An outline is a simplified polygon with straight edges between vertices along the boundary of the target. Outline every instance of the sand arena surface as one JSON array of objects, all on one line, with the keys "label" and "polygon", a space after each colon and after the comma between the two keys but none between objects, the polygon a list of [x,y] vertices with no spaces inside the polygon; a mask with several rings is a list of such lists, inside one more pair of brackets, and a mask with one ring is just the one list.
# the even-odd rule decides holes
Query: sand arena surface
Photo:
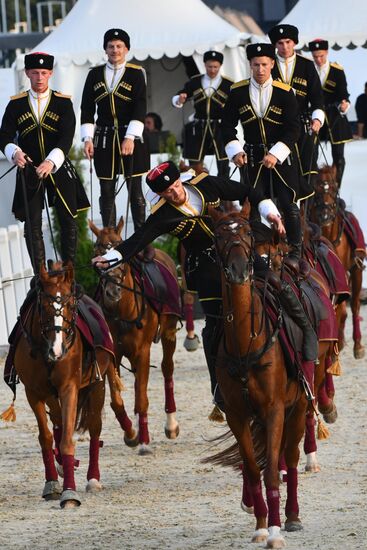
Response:
[{"label": "sand arena surface", "polygon": [[[159,369],[151,369],[149,396],[150,402],[149,417],[153,456],[141,457],[123,444],[121,431],[108,404],[105,408],[102,438],[105,444],[100,453],[101,480],[105,488],[100,494],[85,494],[89,435],[77,436],[76,456],[81,462],[76,474],[76,482],[82,501],[81,508],[61,511],[58,502],[44,502],[41,496],[44,483],[44,476],[35,418],[27,403],[22,385],[18,386],[16,423],[0,423],[0,526],[0,549],[86,549],[119,548],[127,550],[157,549],[258,549],[264,546],[250,543],[255,520],[240,509],[241,479],[231,470],[201,464],[200,459],[210,453],[206,440],[222,432],[223,428],[208,422],[207,416],[211,409],[209,383],[202,346],[197,352],[189,353],[183,348],[184,330],[178,333],[175,379],[177,414],[181,430],[178,440],[169,441],[164,436],[163,379]],[[366,517],[367,477],[366,410],[367,360],[353,359],[350,314],[348,309],[347,346],[340,357],[344,376],[335,380],[338,421],[330,427],[331,439],[319,443],[318,459],[322,469],[317,475],[304,473],[305,458],[302,451],[299,472],[299,505],[304,531],[284,534],[288,550],[310,549],[335,550],[363,549],[367,548]],[[133,379],[130,373],[122,371],[127,390],[124,395],[129,413],[133,410]],[[0,409],[4,410],[11,401],[11,393],[1,378],[0,385]],[[362,306],[362,332],[367,346],[367,306]],[[151,364],[159,367],[160,345],[154,345]],[[285,504],[285,486],[281,486],[282,508]],[[203,322],[196,322],[196,331],[200,330]]]}]

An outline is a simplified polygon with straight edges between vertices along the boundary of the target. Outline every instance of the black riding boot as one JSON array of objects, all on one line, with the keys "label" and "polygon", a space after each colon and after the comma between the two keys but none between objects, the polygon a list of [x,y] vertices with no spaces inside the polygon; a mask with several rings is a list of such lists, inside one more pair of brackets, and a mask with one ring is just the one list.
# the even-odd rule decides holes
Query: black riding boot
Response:
[{"label": "black riding boot", "polygon": [[336,170],[336,181],[338,185],[339,189],[341,187],[342,179],[345,167],[345,160],[344,158],[340,158],[333,164],[335,164]]},{"label": "black riding boot", "polygon": [[306,314],[302,305],[295,294],[290,285],[282,281],[280,291],[278,295],[281,305],[288,314],[303,332],[303,340],[302,353],[304,361],[315,361],[318,356],[318,338]]},{"label": "black riding boot", "polygon": [[202,331],[202,339],[204,351],[210,378],[211,390],[215,404],[224,412],[224,405],[222,396],[217,382],[216,373],[216,360],[218,349],[219,337],[217,324],[217,320],[212,317],[206,317],[206,321],[205,326]]},{"label": "black riding boot", "polygon": [[61,241],[60,245],[61,251],[61,256],[64,263],[70,260],[74,266],[75,260],[77,244],[77,228],[75,220],[70,220],[70,226],[62,231],[61,236]]},{"label": "black riding boot", "polygon": [[289,248],[288,256],[285,259],[285,263],[292,269],[298,273],[299,266],[298,263],[301,257],[302,251],[302,235],[300,213],[298,206],[291,202],[284,211],[284,222]]},{"label": "black riding boot", "polygon": [[33,228],[25,228],[24,234],[25,236],[27,248],[30,258],[31,258],[33,270],[35,274],[39,273],[41,265],[45,265],[45,250],[43,238],[41,229],[37,230],[34,226]]},{"label": "black riding boot", "polygon": [[100,180],[100,188],[101,192],[99,200],[100,209],[100,213],[102,218],[103,227],[116,227],[116,216],[115,193],[115,180]]}]

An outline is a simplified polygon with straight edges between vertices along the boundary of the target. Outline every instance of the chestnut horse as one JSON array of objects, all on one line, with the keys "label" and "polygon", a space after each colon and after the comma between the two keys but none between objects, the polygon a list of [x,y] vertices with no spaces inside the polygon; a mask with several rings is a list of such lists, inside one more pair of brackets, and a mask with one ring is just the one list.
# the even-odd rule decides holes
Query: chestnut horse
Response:
[{"label": "chestnut horse", "polygon": [[[108,376],[114,408],[127,420],[125,410],[116,384],[114,356],[102,347],[95,348],[95,359],[90,354],[84,355],[84,341],[77,327],[78,301],[72,265],[63,266],[58,261],[48,273],[43,265],[36,283],[37,302],[33,309],[21,323],[22,330],[15,350],[14,367],[25,388],[27,399],[36,417],[39,431],[39,441],[42,451],[46,480],[42,496],[47,500],[60,499],[60,505],[64,508],[81,505],[76,488],[74,476],[74,449],[73,434],[76,428],[82,430],[88,429],[90,436],[90,458],[87,476],[87,491],[101,490],[99,467],[99,452],[102,423],[101,415],[105,396],[105,377]],[[62,492],[58,480],[58,472],[55,466],[53,448],[54,438],[58,452],[64,478]],[[54,437],[47,423],[46,404],[54,430]],[[135,435],[130,423],[126,436],[131,439]]]},{"label": "chestnut horse", "polygon": [[[139,454],[143,455],[151,453],[148,423],[148,408],[149,404],[147,392],[149,378],[151,345],[160,338],[162,344],[163,354],[161,367],[164,379],[165,395],[165,409],[166,415],[165,434],[168,439],[175,439],[179,433],[179,425],[176,418],[176,411],[173,376],[174,366],[173,357],[176,346],[176,336],[178,316],[174,314],[158,314],[147,299],[142,288],[137,281],[130,262],[124,262],[101,278],[101,293],[98,299],[106,317],[115,345],[116,360],[119,365],[123,356],[127,357],[135,377],[135,402],[134,411],[138,418],[138,436]],[[89,222],[90,228],[96,236],[95,250],[97,254],[103,254],[109,248],[121,243],[121,233],[124,223],[122,217],[116,228],[109,228],[98,229],[93,222]],[[163,251],[156,249],[154,259],[164,265],[177,281],[177,274],[175,265],[172,259]]]},{"label": "chestnut horse", "polygon": [[[337,416],[337,411],[333,398],[335,393],[330,370],[335,374],[338,364],[338,355],[336,347],[336,340],[327,339],[319,340],[318,366],[315,371],[315,401],[309,405],[306,417],[306,427],[304,443],[304,451],[306,455],[305,471],[315,473],[321,471],[316,456],[317,447],[315,435],[315,424],[314,413],[317,405],[325,421],[329,423],[335,423]],[[268,261],[271,268],[281,277],[284,269],[283,259],[288,250],[287,243],[279,237],[277,233],[268,228],[263,224],[254,222],[252,226],[255,237],[255,250]],[[301,260],[301,266],[307,274],[322,290],[325,296],[331,300],[331,293],[328,281],[322,274],[310,265],[308,268],[309,254],[306,259]],[[318,419],[318,435],[320,439],[328,438],[328,431]],[[330,308],[330,315],[334,315],[332,308]],[[334,320],[338,323],[337,314]],[[282,462],[280,468],[281,472],[283,468]]]},{"label": "chestnut horse", "polygon": [[[319,170],[318,178],[315,184],[315,195],[313,203],[310,210],[310,219],[321,226],[322,235],[328,239],[332,244],[345,269],[349,274],[351,293],[351,298],[352,320],[353,324],[354,356],[357,359],[363,358],[365,353],[361,340],[360,320],[359,316],[360,310],[360,296],[362,285],[362,272],[363,260],[365,256],[365,250],[362,251],[362,258],[354,254],[354,250],[349,241],[345,231],[343,219],[339,214],[340,207],[339,196],[339,186],[335,179],[335,167],[325,166]],[[346,317],[346,309],[342,322],[342,329],[344,328]]]},{"label": "chestnut horse", "polygon": [[[252,538],[253,542],[267,541],[267,548],[280,548],[286,544],[281,532],[278,464],[282,451],[288,468],[285,530],[290,531],[302,529],[297,498],[297,469],[299,458],[299,444],[304,434],[306,413],[308,406],[306,396],[297,377],[288,378],[283,351],[277,336],[281,325],[281,316],[272,326],[264,308],[262,292],[257,290],[253,274],[254,241],[249,221],[249,205],[245,203],[241,211],[224,214],[217,211],[212,213],[215,227],[215,242],[221,268],[224,330],[218,353],[216,370],[218,382],[224,400],[227,422],[238,444],[206,460],[224,464],[237,464],[238,450],[243,461],[244,474],[256,517],[256,529]],[[261,477],[263,469],[267,506],[262,496]]]}]

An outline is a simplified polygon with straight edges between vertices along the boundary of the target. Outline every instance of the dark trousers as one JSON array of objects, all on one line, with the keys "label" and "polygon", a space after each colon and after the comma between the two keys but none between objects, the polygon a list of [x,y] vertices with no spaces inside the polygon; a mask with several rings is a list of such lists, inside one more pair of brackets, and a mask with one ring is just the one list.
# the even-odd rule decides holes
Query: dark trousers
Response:
[{"label": "dark trousers", "polygon": [[[104,227],[116,227],[116,213],[115,196],[117,179],[115,180],[100,180],[100,189],[101,193],[99,201],[100,205],[100,210],[102,221]],[[130,205],[135,231],[145,222],[145,209],[146,205],[142,189],[142,181],[141,176],[138,176],[127,179],[127,187],[130,201]]]},{"label": "dark trousers", "polygon": [[[30,219],[25,221],[24,232],[28,252],[31,259],[34,272],[39,273],[41,264],[45,264],[45,252],[42,229],[42,212],[44,203],[43,194],[40,189],[29,202],[28,207]],[[61,200],[57,195],[54,205],[60,228],[60,236],[61,258],[64,262],[69,260],[74,263],[75,259],[77,240],[77,226],[76,219],[72,217],[65,207]],[[68,205],[72,209],[76,209],[76,205]]]}]

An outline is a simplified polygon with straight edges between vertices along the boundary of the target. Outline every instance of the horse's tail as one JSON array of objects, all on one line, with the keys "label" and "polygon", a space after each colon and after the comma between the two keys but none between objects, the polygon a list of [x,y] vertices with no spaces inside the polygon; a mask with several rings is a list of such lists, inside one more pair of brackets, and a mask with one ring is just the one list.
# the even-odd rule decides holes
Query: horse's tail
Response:
[{"label": "horse's tail", "polygon": [[[205,464],[209,463],[226,467],[230,466],[237,470],[243,463],[243,459],[240,453],[240,449],[236,440],[230,446],[213,455],[204,458],[200,461]],[[258,466],[262,471],[266,466],[266,435],[265,426],[255,418],[250,422],[250,427],[254,450],[255,459]],[[233,433],[229,429],[228,431],[215,438],[211,439],[210,442],[215,446],[220,445],[230,440],[234,439]]]},{"label": "horse's tail", "polygon": [[92,386],[90,385],[79,391],[79,396],[78,400],[77,413],[76,421],[75,430],[80,433],[84,433],[89,427],[91,414],[93,414],[92,407],[92,399],[91,392]]}]

